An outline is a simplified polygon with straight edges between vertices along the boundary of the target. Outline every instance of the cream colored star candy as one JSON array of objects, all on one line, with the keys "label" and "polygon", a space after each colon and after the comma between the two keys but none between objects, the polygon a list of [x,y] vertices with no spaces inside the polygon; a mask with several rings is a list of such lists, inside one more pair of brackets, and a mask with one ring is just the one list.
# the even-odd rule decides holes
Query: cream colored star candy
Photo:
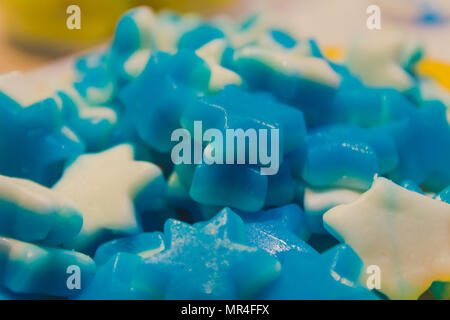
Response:
[{"label": "cream colored star candy", "polygon": [[[434,281],[450,282],[450,205],[403,188],[384,178],[375,178],[372,187],[357,200],[349,204],[340,205],[328,211],[324,216],[324,225],[327,230],[338,239],[350,245],[362,259],[366,268],[373,265],[378,266],[381,272],[380,277],[381,286],[380,291],[392,299],[416,299],[429,288]],[[361,280],[366,283],[365,279]]]},{"label": "cream colored star candy", "polygon": [[60,181],[55,185],[54,190],[72,201],[82,213],[84,222],[80,234],[70,241],[65,243],[66,248],[75,249],[86,252],[92,252],[98,244],[107,239],[113,234],[134,234],[141,231],[135,208],[136,202],[145,210],[157,210],[162,204],[162,198],[165,188],[165,182],[160,169],[152,163],[133,160],[133,149],[131,145],[124,144],[97,154],[88,154],[81,156],[65,170],[64,174]]}]

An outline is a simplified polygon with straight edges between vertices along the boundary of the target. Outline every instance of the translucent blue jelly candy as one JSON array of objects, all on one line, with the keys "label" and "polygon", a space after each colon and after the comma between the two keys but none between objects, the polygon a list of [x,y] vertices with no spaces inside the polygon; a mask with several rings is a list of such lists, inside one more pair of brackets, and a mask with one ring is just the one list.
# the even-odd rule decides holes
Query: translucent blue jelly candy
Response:
[{"label": "translucent blue jelly candy", "polygon": [[85,144],[88,151],[98,151],[107,147],[112,135],[113,130],[117,123],[117,112],[110,107],[100,106],[90,106],[74,89],[68,89],[66,90],[57,92],[57,98],[61,105],[62,113],[66,123],[81,139]]},{"label": "translucent blue jelly candy", "polygon": [[424,186],[427,190],[438,192],[450,184],[450,147],[450,126],[447,121],[446,116],[446,107],[441,103],[436,101],[425,104],[413,114],[410,118],[384,125],[380,130],[392,136],[396,144],[399,155],[399,166],[390,176],[395,181],[409,180],[419,185]]},{"label": "translucent blue jelly candy", "polygon": [[190,192],[192,199],[203,204],[222,206],[227,206],[245,211],[254,212],[261,210],[264,205],[267,193],[268,183],[268,176],[261,175],[259,169],[242,165],[208,165],[198,165],[195,170]]},{"label": "translucent blue jelly candy", "polygon": [[191,136],[194,136],[194,121],[202,121],[203,129],[205,131],[210,128],[216,128],[223,131],[227,129],[241,129],[245,130],[251,128],[256,130],[278,128],[280,131],[280,142],[283,142],[279,149],[285,152],[292,151],[300,145],[305,137],[306,133],[306,125],[301,111],[287,105],[282,104],[276,101],[272,95],[264,93],[248,93],[234,86],[227,86],[215,96],[207,97],[199,99],[187,108],[183,114],[181,120],[182,126],[191,132]]},{"label": "translucent blue jelly candy", "polygon": [[275,257],[279,257],[287,252],[294,251],[304,255],[315,257],[318,253],[305,242],[309,238],[310,233],[306,225],[305,217],[303,211],[296,204],[293,204],[282,207],[254,213],[238,212],[245,223],[247,234],[247,239],[250,244],[266,251]]},{"label": "translucent blue jelly candy", "polygon": [[47,99],[24,108],[0,91],[0,155],[0,174],[29,179],[47,186],[52,185],[59,176],[61,168],[66,160],[76,156],[84,151],[84,145],[72,131],[63,124],[62,117],[57,105],[53,99]]},{"label": "translucent blue jelly candy", "polygon": [[54,245],[58,245],[72,238],[78,234],[81,229],[83,221],[82,216],[70,202],[56,193],[38,184],[28,180],[0,176],[0,234],[9,237],[24,241],[39,241]]},{"label": "translucent blue jelly candy", "polygon": [[387,134],[377,136],[357,127],[339,126],[321,127],[309,134],[303,146],[298,150],[288,156],[295,176],[300,175],[309,184],[316,187],[339,187],[366,190],[370,185],[375,174],[381,172],[380,167],[385,171],[391,171],[396,168],[397,154],[392,142]]},{"label": "translucent blue jelly candy", "polygon": [[288,49],[290,49],[296,46],[298,42],[295,38],[294,38],[289,34],[286,31],[278,29],[271,29],[270,32],[271,37],[278,43],[284,47]]},{"label": "translucent blue jelly candy", "polygon": [[83,74],[78,76],[74,84],[75,89],[76,89],[86,102],[92,105],[102,105],[112,103],[117,94],[117,85],[113,76],[110,71],[102,67],[96,67],[89,70]]},{"label": "translucent blue jelly candy", "polygon": [[[165,250],[143,259],[143,265],[139,263],[140,257],[134,259],[122,253],[112,258],[103,268],[109,267],[109,276],[105,276],[103,280],[98,280],[97,275],[83,293],[83,296],[109,298],[108,291],[103,289],[112,286],[117,287],[110,290],[112,297],[138,291],[147,298],[162,299],[242,299],[255,297],[258,292],[277,277],[280,266],[276,259],[265,252],[256,248],[247,246],[245,225],[238,215],[226,208],[210,221],[190,225],[174,220],[166,221],[164,237]],[[125,271],[116,271],[121,263]]]},{"label": "translucent blue jelly candy", "polygon": [[338,88],[340,84],[340,77],[329,65],[326,60],[314,57],[303,56],[278,50],[254,46],[248,46],[236,51],[234,55],[234,69],[246,82],[251,89],[273,92],[278,99],[283,102],[294,106],[301,109],[305,116],[307,122],[311,127],[321,122],[321,118],[328,112]]},{"label": "translucent blue jelly candy", "polygon": [[182,35],[178,43],[178,50],[185,49],[196,50],[201,47],[205,44],[215,39],[219,39],[224,38],[224,33],[218,28],[209,24],[204,23],[200,25],[192,30],[189,31]]},{"label": "translucent blue jelly candy", "polygon": [[284,162],[280,167],[278,173],[274,175],[268,176],[268,187],[267,194],[264,207],[276,207],[288,204],[294,202],[297,184],[296,183],[292,176],[290,167],[288,163]]},{"label": "translucent blue jelly candy", "polygon": [[140,7],[129,11],[122,16],[117,25],[113,42],[111,46],[108,59],[108,63],[119,84],[124,84],[138,76],[143,70],[150,55],[150,50],[156,46],[155,40],[152,35],[152,26],[155,19],[154,14],[150,8],[146,7]]},{"label": "translucent blue jelly candy", "polygon": [[192,52],[186,51],[181,51],[173,56],[161,52],[154,54],[140,77],[126,86],[119,94],[121,102],[130,110],[134,123],[137,128],[140,138],[153,148],[161,152],[168,152],[172,147],[171,136],[173,131],[180,127],[179,120],[186,105],[197,93],[206,91],[209,83],[210,71],[206,63]]},{"label": "translucent blue jelly candy", "polygon": [[164,239],[162,234],[157,232],[153,233],[142,233],[135,236],[116,239],[102,244],[96,251],[94,261],[99,265],[104,265],[112,257],[118,253],[125,252],[139,255],[144,259],[165,249]]},{"label": "translucent blue jelly candy", "polygon": [[424,193],[420,187],[420,186],[413,182],[408,180],[405,180],[399,185],[402,186],[402,187],[415,192],[422,194],[424,194]]},{"label": "translucent blue jelly candy", "polygon": [[[204,217],[202,207],[205,206],[193,200],[189,194],[189,187],[184,186],[181,181],[178,174],[174,171],[169,178],[167,186],[166,195],[167,201],[169,206],[174,208],[175,211],[180,212],[187,215],[181,220],[186,221],[202,221],[211,218],[211,216],[205,216]],[[214,216],[220,208],[213,213]]]},{"label": "translucent blue jelly candy", "polygon": [[282,270],[279,278],[269,285],[260,298],[264,299],[279,300],[287,299],[326,300],[342,300],[346,299],[361,300],[378,300],[377,295],[358,284],[358,280],[362,266],[362,261],[358,256],[349,246],[343,245],[339,245],[320,255],[315,257],[300,254],[294,251],[288,252],[281,257]]},{"label": "translucent blue jelly candy", "polygon": [[95,271],[95,262],[89,257],[80,253],[54,248],[41,247],[31,244],[7,238],[0,238],[0,284],[4,286],[15,293],[21,293],[44,294],[57,297],[69,297],[77,294],[81,291],[73,288],[77,287],[77,278],[70,279],[71,274],[78,275],[79,284],[83,289],[91,278]]},{"label": "translucent blue jelly candy", "polygon": [[53,188],[55,192],[67,198],[78,207],[83,216],[83,226],[79,234],[72,239],[64,243],[64,247],[92,254],[98,246],[103,242],[111,239],[118,235],[128,235],[140,233],[142,229],[140,222],[140,216],[142,212],[160,209],[164,204],[165,182],[161,169],[152,163],[134,160],[134,150],[132,145],[123,144],[97,154],[85,154],[79,157],[66,168],[62,177]]},{"label": "translucent blue jelly candy", "polygon": [[377,125],[392,122],[392,121],[404,119],[411,115],[415,110],[414,104],[403,95],[395,89],[383,88],[371,88],[365,86],[351,77],[344,77],[342,82],[328,113],[324,115],[325,119],[321,123],[329,123],[333,122],[344,123],[353,123],[363,127],[373,127]]},{"label": "translucent blue jelly candy", "polygon": [[450,186],[449,186],[438,194],[435,198],[439,200],[450,204]]}]

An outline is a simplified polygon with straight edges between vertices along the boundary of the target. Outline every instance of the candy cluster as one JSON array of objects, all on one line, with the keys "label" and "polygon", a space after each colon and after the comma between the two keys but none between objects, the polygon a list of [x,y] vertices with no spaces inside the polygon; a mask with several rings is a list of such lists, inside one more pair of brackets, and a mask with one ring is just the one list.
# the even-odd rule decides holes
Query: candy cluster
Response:
[{"label": "candy cluster", "polygon": [[[5,92],[0,92],[0,298],[11,299],[56,298],[96,299],[417,299],[430,288],[437,299],[450,299],[450,130],[445,93],[415,73],[415,66],[424,53],[418,43],[396,36],[378,41],[358,40],[350,49],[345,63],[330,62],[313,39],[299,39],[259,16],[253,16],[238,24],[223,17],[207,21],[195,15],[180,15],[170,12],[154,13],[144,6],[126,13],[120,20],[111,46],[80,57],[75,64],[76,79],[68,85],[63,85],[47,99],[24,106]],[[194,122],[201,122],[205,129],[279,129],[279,167],[273,176],[260,173],[265,164],[210,164],[173,161],[173,132],[181,127],[191,133],[192,147],[198,144],[211,151],[213,141],[196,140]]]}]

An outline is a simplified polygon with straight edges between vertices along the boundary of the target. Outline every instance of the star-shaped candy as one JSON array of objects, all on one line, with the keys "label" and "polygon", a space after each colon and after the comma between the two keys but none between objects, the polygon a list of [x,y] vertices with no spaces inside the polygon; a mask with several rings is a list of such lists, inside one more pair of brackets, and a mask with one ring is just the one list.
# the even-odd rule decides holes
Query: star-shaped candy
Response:
[{"label": "star-shaped candy", "polygon": [[320,255],[312,256],[293,251],[285,253],[280,259],[282,267],[280,277],[267,287],[267,288],[259,298],[265,299],[276,300],[282,299],[297,300],[307,299],[308,300],[373,300],[378,299],[377,295],[362,286],[358,284],[358,278],[361,272],[362,262],[356,253],[348,246],[344,245],[339,245]]},{"label": "star-shaped candy", "polygon": [[226,68],[221,65],[221,61],[224,53],[227,47],[227,42],[223,39],[216,39],[199,48],[196,52],[197,55],[206,61],[211,71],[211,77],[209,83],[209,90],[212,92],[216,92],[222,89],[227,85],[233,84],[238,85],[242,85],[242,78],[237,74],[231,70]]},{"label": "star-shaped candy", "polygon": [[366,267],[374,265],[378,266],[381,271],[381,292],[393,299],[416,299],[429,288],[433,281],[450,281],[450,205],[445,203],[405,189],[384,178],[376,178],[370,190],[365,193],[357,200],[352,203],[338,206],[328,211],[324,216],[324,224],[326,229],[338,239],[343,241],[351,246],[363,260]]},{"label": "star-shaped candy", "polygon": [[[55,100],[59,103],[64,119],[68,126],[78,134],[86,145],[87,151],[96,151],[107,147],[112,131],[117,124],[118,120],[116,111],[109,107],[89,104],[73,87],[69,87],[57,92]],[[84,85],[89,86],[86,82]]]},{"label": "star-shaped candy", "polygon": [[[41,247],[36,245],[7,238],[0,237],[0,287],[3,286],[15,293],[36,294],[43,294],[58,297],[67,297],[79,293],[79,289],[83,289],[95,272],[95,263],[89,256],[76,252],[55,248]],[[76,272],[79,276],[80,286],[78,290],[69,287],[69,277]]]},{"label": "star-shaped candy", "polygon": [[161,251],[165,248],[163,236],[160,232],[154,232],[152,233],[142,233],[134,236],[112,240],[103,244],[96,250],[95,257],[96,263],[100,265],[105,264],[111,257],[120,252],[125,252],[137,254],[143,258],[146,258]]},{"label": "star-shaped candy", "polygon": [[86,252],[92,252],[101,241],[110,237],[106,234],[133,234],[140,231],[140,227],[134,204],[138,205],[142,209],[152,209],[161,205],[161,197],[165,189],[165,182],[160,169],[152,163],[133,161],[133,149],[131,145],[124,144],[97,154],[88,154],[81,156],[65,170],[64,174],[60,181],[54,186],[53,190],[71,200],[77,207],[83,215],[83,227],[79,235],[65,244],[66,247]]},{"label": "star-shaped candy", "polygon": [[240,299],[252,297],[279,275],[280,266],[278,261],[262,250],[246,245],[246,235],[245,226],[241,218],[229,209],[225,209],[209,221],[191,225],[175,220],[169,220],[165,226],[165,239],[166,249],[145,259],[146,271],[139,275],[144,282],[146,278],[157,279],[163,284],[158,287],[156,282],[146,282],[158,298],[173,299]]},{"label": "star-shaped candy", "polygon": [[77,235],[82,226],[83,220],[81,215],[77,210],[67,199],[53,191],[29,180],[0,176],[0,234],[6,236],[25,241],[43,241],[48,244],[56,245],[68,240]]}]

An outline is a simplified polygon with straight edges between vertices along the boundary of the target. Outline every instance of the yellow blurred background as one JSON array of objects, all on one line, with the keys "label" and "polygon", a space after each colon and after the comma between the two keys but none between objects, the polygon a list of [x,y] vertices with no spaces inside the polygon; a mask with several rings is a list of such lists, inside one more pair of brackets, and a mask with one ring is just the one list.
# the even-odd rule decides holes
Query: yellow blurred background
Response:
[{"label": "yellow blurred background", "polygon": [[[231,4],[235,0],[99,0],[0,0],[0,73],[12,71],[17,68],[23,71],[46,63],[61,55],[91,46],[108,39],[113,32],[116,21],[123,12],[133,7],[141,5],[148,5],[155,9],[169,8],[181,12],[201,12],[205,14],[219,12]],[[71,5],[78,5],[82,10],[82,26],[80,30],[69,30],[66,26],[66,21],[69,15],[66,8]]]}]

